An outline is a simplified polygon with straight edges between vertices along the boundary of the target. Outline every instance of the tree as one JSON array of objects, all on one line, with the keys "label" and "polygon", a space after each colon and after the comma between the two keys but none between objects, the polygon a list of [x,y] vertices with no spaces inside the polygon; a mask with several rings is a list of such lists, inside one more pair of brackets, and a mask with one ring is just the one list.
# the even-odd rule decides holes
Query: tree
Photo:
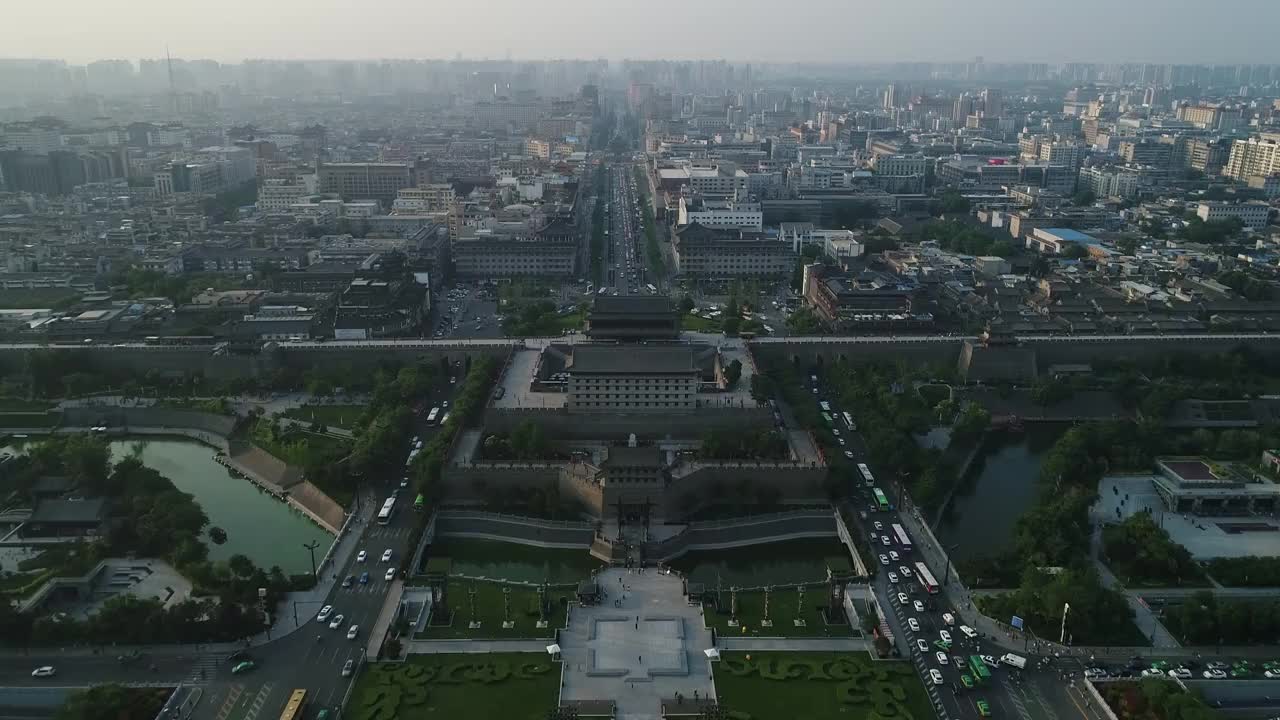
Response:
[{"label": "tree", "polygon": [[1032,262],[1030,270],[1030,276],[1038,278],[1045,278],[1051,270],[1049,261],[1044,255],[1037,255]]},{"label": "tree", "polygon": [[812,309],[806,306],[801,306],[787,320],[788,327],[792,333],[800,335],[814,335],[822,333],[824,329],[821,319],[816,315]]},{"label": "tree", "polygon": [[166,690],[151,688],[127,688],[118,684],[105,684],[73,692],[62,707],[56,712],[55,720],[149,720],[157,715],[164,705],[167,694]]},{"label": "tree", "polygon": [[722,323],[722,330],[725,335],[731,337],[738,336],[742,322],[741,318],[734,316],[727,316]]},{"label": "tree", "polygon": [[1079,260],[1088,257],[1089,253],[1086,246],[1076,243],[1070,243],[1062,250],[1062,256],[1067,259]]},{"label": "tree", "polygon": [[958,192],[953,190],[949,190],[941,195],[934,204],[931,214],[936,216],[940,216],[946,214],[967,214],[970,209],[970,202]]},{"label": "tree", "polygon": [[1139,244],[1138,238],[1126,236],[1117,240],[1117,246],[1123,255],[1132,255],[1136,254]]},{"label": "tree", "polygon": [[222,528],[218,526],[211,526],[208,531],[208,535],[211,541],[216,545],[221,545],[225,544],[228,538],[226,531]]},{"label": "tree", "polygon": [[742,364],[740,360],[734,359],[724,370],[727,387],[731,389],[736,386],[741,376],[742,370]]},{"label": "tree", "polygon": [[682,314],[689,314],[695,309],[696,303],[690,295],[686,294],[681,297],[679,304],[679,309]]},{"label": "tree", "polygon": [[990,412],[975,402],[966,402],[961,408],[952,429],[952,438],[969,439],[978,437],[989,428],[991,417]]},{"label": "tree", "polygon": [[772,398],[776,392],[776,386],[772,378],[762,373],[757,372],[751,376],[750,389],[751,396],[758,402],[765,402]]},{"label": "tree", "polygon": [[1096,200],[1096,195],[1091,189],[1085,188],[1081,188],[1071,197],[1075,206],[1091,206]]}]

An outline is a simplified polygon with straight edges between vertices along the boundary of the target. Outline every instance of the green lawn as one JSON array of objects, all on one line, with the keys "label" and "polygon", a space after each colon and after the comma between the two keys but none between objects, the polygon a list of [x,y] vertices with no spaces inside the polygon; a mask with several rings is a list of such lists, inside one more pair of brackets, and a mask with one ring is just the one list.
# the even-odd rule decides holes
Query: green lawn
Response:
[{"label": "green lawn", "polygon": [[[727,611],[719,614],[711,604],[704,605],[704,616],[707,626],[716,628],[718,633],[723,636],[764,637],[840,637],[854,634],[848,623],[826,624],[820,606],[825,597],[825,587],[806,588],[804,612],[797,614],[798,594],[793,588],[771,592],[769,599],[769,617],[774,626],[767,628],[762,626],[764,592],[739,592],[737,596],[739,628],[727,625],[733,617],[727,609],[730,603],[731,593],[727,590],[723,592],[723,602]],[[806,622],[805,627],[795,627],[794,620],[801,616]]]},{"label": "green lawn", "polygon": [[293,419],[311,422],[318,422],[324,425],[351,430],[357,428],[359,420],[366,410],[368,406],[360,405],[304,405],[284,412],[284,416]]},{"label": "green lawn", "polygon": [[683,330],[697,332],[707,332],[712,333],[721,332],[722,328],[720,320],[711,320],[692,314],[686,314],[682,316],[681,324]]},{"label": "green lawn", "polygon": [[378,663],[370,665],[359,677],[344,716],[356,720],[395,720],[399,718],[420,718],[446,720],[462,718],[502,718],[512,720],[542,720],[557,706],[560,668],[544,654],[495,653],[482,655],[464,654],[412,655],[404,664]]},{"label": "green lawn", "polygon": [[[437,625],[436,622],[448,622],[451,616],[444,614],[437,616],[433,610],[432,624],[416,635],[417,639],[461,639],[465,638],[532,639],[553,638],[556,629],[565,627],[567,607],[559,601],[561,597],[571,598],[573,591],[569,588],[552,588],[549,592],[550,606],[547,628],[537,628],[536,624],[540,617],[538,610],[538,594],[535,589],[523,586],[511,586],[509,597],[504,601],[503,586],[497,583],[460,580],[449,580],[447,589],[448,601],[452,612],[450,625]],[[471,615],[469,589],[474,586],[476,591],[475,616],[482,623],[479,629],[470,629]],[[509,618],[515,625],[511,628],[503,628],[504,618]],[[504,615],[504,602],[508,602],[509,612]]]},{"label": "green lawn", "polygon": [[720,702],[738,720],[837,720],[930,720],[935,714],[922,684],[910,663],[898,661],[876,661],[863,654],[753,652],[748,661],[745,652],[722,653],[722,660],[714,667],[716,687]]}]

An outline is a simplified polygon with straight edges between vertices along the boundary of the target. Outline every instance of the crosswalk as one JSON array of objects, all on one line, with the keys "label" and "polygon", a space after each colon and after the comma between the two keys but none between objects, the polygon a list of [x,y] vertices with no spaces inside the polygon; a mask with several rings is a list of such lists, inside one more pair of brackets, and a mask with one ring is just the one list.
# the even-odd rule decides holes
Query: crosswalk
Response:
[{"label": "crosswalk", "polygon": [[365,534],[365,538],[369,540],[376,540],[381,539],[389,541],[396,539],[405,538],[410,534],[411,528],[373,525],[368,528]]},{"label": "crosswalk", "polygon": [[192,667],[190,672],[182,682],[188,685],[203,685],[209,682],[214,676],[217,668],[220,663],[220,658],[212,655],[206,655],[198,658]]}]

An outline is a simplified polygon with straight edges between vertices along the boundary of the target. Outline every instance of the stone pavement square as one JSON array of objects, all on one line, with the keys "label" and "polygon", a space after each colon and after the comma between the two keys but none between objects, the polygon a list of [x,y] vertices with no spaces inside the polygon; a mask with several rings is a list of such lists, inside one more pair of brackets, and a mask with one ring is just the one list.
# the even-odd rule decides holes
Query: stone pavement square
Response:
[{"label": "stone pavement square", "polygon": [[680,578],[648,569],[643,573],[621,569],[606,569],[597,575],[597,582],[609,593],[597,606],[573,607],[567,629],[562,632],[560,642],[565,669],[562,701],[615,700],[619,719],[659,718],[661,700],[681,694],[687,697],[715,698],[710,662],[703,651],[712,647],[710,632],[704,628],[700,607],[686,603]]}]

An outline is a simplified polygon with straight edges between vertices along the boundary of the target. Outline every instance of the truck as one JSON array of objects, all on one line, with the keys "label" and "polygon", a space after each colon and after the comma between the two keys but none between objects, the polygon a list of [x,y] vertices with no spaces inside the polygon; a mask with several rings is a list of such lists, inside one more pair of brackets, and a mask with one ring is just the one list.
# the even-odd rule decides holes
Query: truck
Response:
[{"label": "truck", "polygon": [[1006,653],[1000,657],[1000,662],[1020,670],[1025,669],[1027,662],[1026,658],[1010,653]]}]

